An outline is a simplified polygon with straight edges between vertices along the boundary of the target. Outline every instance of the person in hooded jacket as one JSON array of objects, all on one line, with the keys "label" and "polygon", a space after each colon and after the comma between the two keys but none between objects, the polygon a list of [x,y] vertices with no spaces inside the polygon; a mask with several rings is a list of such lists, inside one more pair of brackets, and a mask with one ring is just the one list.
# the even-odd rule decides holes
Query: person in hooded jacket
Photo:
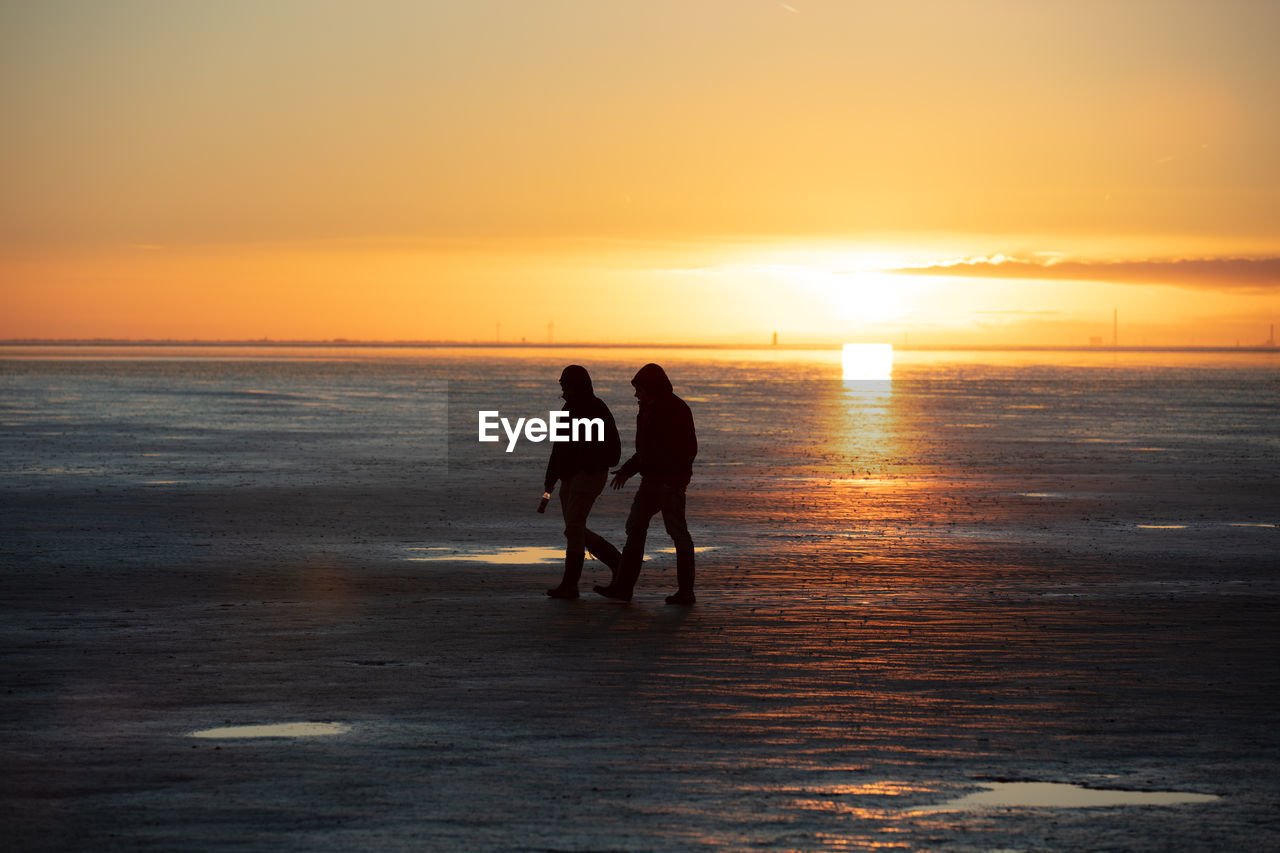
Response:
[{"label": "person in hooded jacket", "polygon": [[651,363],[643,366],[632,380],[639,409],[637,417],[636,453],[613,474],[612,487],[619,490],[634,474],[641,474],[641,484],[634,498],[626,524],[626,540],[615,576],[608,586],[595,586],[595,592],[610,598],[630,601],[641,569],[648,527],[654,515],[661,512],[666,530],[675,544],[678,591],[665,599],[668,604],[695,604],[694,583],[695,571],[694,546],[686,521],[686,490],[692,476],[692,465],[697,453],[697,442],[693,418],[689,406],[674,393],[671,382],[661,366]]},{"label": "person in hooded jacket", "polygon": [[560,503],[565,526],[566,549],[563,576],[558,586],[547,590],[547,595],[553,598],[573,600],[579,598],[578,587],[587,549],[616,571],[621,556],[614,546],[587,527],[587,520],[595,500],[602,492],[608,478],[608,469],[620,459],[621,443],[615,421],[607,405],[595,395],[589,372],[581,365],[568,365],[562,372],[559,380],[566,409],[571,420],[582,418],[604,420],[604,441],[592,441],[585,435],[576,440],[554,443],[544,478],[544,492],[551,493],[560,482]]}]

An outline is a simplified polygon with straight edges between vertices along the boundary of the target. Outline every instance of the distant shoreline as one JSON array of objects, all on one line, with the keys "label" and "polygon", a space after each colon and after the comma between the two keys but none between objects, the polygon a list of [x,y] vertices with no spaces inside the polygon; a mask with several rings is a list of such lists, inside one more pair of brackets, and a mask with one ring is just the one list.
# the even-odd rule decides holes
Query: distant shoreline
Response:
[{"label": "distant shoreline", "polygon": [[[189,347],[216,348],[247,347],[278,348],[342,348],[361,349],[417,348],[430,349],[462,348],[471,349],[665,349],[775,351],[833,351],[842,348],[842,343],[779,344],[740,343],[578,342],[549,343],[519,342],[445,341],[269,340],[139,340],[95,339],[39,340],[0,340],[0,347]],[[1092,345],[965,345],[961,344],[911,345],[891,344],[896,352],[1053,352],[1140,353],[1164,352],[1207,353],[1280,353],[1280,347],[1262,344],[1233,346],[1122,346]]]}]

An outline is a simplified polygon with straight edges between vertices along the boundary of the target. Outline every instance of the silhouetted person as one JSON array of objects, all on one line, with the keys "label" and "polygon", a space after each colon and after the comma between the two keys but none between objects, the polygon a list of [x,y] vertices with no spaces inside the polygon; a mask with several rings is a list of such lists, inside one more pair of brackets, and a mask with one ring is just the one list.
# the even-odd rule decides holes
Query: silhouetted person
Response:
[{"label": "silhouetted person", "polygon": [[601,494],[608,478],[608,469],[619,461],[621,448],[616,423],[607,405],[595,395],[588,371],[580,365],[569,365],[563,370],[559,380],[569,419],[602,419],[604,423],[604,441],[586,440],[597,436],[588,429],[575,440],[554,443],[544,478],[544,492],[554,492],[556,482],[560,482],[560,503],[565,526],[566,548],[563,576],[559,585],[546,591],[549,597],[564,599],[577,599],[579,582],[587,548],[613,570],[619,565],[620,556],[616,548],[585,526],[595,500]]},{"label": "silhouetted person", "polygon": [[692,474],[692,464],[697,452],[697,441],[692,414],[687,404],[675,394],[666,373],[659,365],[650,363],[642,367],[632,380],[639,406],[635,454],[613,474],[612,487],[618,490],[637,472],[642,478],[626,523],[626,541],[614,579],[607,587],[595,586],[595,591],[607,597],[630,602],[641,568],[649,523],[656,513],[661,512],[667,533],[672,537],[676,549],[677,593],[666,598],[667,604],[694,604],[695,549],[686,522],[686,490]]}]

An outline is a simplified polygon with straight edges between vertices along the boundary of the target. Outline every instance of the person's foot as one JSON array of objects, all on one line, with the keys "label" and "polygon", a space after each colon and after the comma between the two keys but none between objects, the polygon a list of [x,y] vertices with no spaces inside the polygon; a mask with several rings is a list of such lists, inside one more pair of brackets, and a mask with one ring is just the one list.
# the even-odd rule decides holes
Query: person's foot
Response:
[{"label": "person's foot", "polygon": [[576,587],[568,588],[561,586],[546,590],[547,595],[552,598],[567,600],[575,600],[579,598],[579,593]]},{"label": "person's foot", "polygon": [[607,586],[593,586],[595,592],[605,597],[626,602],[630,602],[632,597],[632,593],[611,584]]},{"label": "person's foot", "polygon": [[692,590],[681,590],[672,595],[667,596],[665,600],[667,605],[692,605],[696,603],[696,596]]}]

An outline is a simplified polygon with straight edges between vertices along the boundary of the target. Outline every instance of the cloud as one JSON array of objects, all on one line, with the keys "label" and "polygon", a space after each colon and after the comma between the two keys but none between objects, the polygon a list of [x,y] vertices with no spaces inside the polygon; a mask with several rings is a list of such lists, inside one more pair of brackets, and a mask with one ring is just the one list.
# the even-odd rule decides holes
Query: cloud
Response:
[{"label": "cloud", "polygon": [[1215,258],[1156,260],[1030,260],[1002,255],[996,255],[885,271],[894,274],[1019,279],[1095,281],[1122,284],[1165,285],[1211,290],[1280,292],[1280,257],[1248,258]]}]

